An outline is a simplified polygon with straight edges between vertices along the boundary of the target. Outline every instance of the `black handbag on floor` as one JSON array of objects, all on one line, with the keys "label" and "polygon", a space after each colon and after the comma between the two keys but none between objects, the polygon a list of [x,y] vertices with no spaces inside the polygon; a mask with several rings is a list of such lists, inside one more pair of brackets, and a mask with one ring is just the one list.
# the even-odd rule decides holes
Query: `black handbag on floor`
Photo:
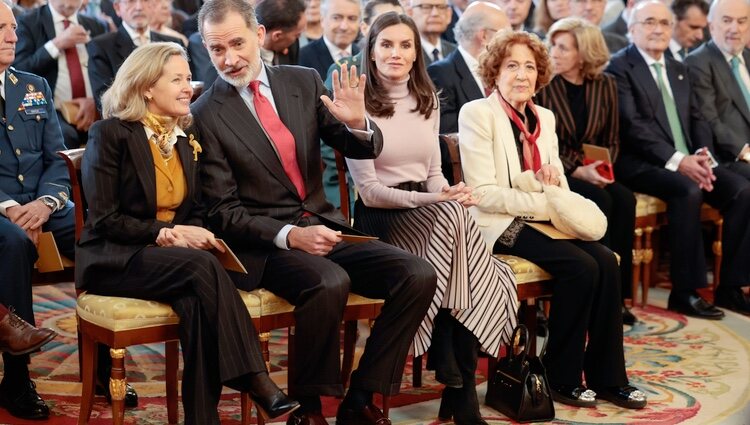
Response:
[{"label": "black handbag on floor", "polygon": [[[552,420],[555,416],[554,406],[545,370],[540,358],[529,353],[529,339],[528,330],[525,325],[519,324],[514,330],[510,344],[506,344],[506,355],[498,359],[497,370],[492,380],[488,383],[485,404],[497,410],[517,422],[535,422]],[[541,354],[545,352],[547,339],[545,338]]]}]

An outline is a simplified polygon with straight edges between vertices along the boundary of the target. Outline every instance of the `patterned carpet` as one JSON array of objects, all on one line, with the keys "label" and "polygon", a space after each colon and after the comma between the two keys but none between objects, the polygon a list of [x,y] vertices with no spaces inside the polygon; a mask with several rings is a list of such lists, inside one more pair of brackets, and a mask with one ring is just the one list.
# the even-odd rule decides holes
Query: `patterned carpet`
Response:
[{"label": "patterned carpet", "polygon": [[[557,417],[554,423],[567,424],[615,423],[622,424],[697,424],[724,423],[750,425],[750,340],[747,336],[750,319],[734,314],[720,322],[687,319],[657,307],[633,310],[641,322],[631,328],[626,328],[626,357],[632,383],[648,392],[650,402],[646,410],[629,411],[601,402],[596,409],[578,409],[556,404]],[[54,414],[47,424],[73,424],[77,421],[80,386],[77,380],[78,361],[73,306],[74,291],[71,284],[35,287],[35,308],[39,324],[57,329],[62,335],[32,357],[32,372],[40,392]],[[138,391],[141,398],[140,408],[126,411],[126,424],[166,424],[166,410],[164,399],[162,345],[131,347],[127,361],[128,377]],[[391,418],[398,424],[435,424],[440,388],[429,371],[423,373],[424,387],[411,388],[411,369],[408,365],[401,394],[392,400]],[[274,335],[271,348],[273,365],[272,376],[283,385],[286,379],[284,370],[286,358],[284,332]],[[238,394],[226,391],[220,406],[222,423],[237,424],[239,417]],[[97,401],[90,424],[112,423],[108,407],[101,397]],[[482,413],[491,424],[512,423],[495,411],[483,406]],[[34,424],[15,419],[0,408],[0,424]],[[325,416],[334,417],[337,401],[332,399],[324,402]],[[656,289],[652,299],[658,305],[660,289]],[[477,387],[482,400],[486,384]],[[486,367],[482,362],[479,370],[484,371]]]}]

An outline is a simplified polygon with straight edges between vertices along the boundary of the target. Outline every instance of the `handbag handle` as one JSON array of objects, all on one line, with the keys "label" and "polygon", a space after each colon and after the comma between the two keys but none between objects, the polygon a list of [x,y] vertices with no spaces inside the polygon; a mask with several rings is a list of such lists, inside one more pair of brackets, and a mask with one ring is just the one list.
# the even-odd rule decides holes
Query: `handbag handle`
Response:
[{"label": "handbag handle", "polygon": [[543,358],[546,352],[547,345],[549,336],[549,329],[547,326],[543,325],[539,325],[538,327],[543,328],[546,330],[545,335],[540,353],[538,356],[540,359]]},{"label": "handbag handle", "polygon": [[529,335],[527,327],[523,324],[518,324],[514,330],[512,336],[510,343],[508,345],[508,356],[510,359],[514,359],[518,358],[522,360],[528,357],[530,348],[529,339]]}]

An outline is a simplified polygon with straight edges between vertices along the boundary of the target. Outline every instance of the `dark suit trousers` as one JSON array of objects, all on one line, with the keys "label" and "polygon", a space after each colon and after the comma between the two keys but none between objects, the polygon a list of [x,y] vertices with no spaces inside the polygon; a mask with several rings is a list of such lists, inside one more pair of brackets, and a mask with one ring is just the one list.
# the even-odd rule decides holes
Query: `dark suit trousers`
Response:
[{"label": "dark suit trousers", "polygon": [[625,385],[628,381],[626,374],[624,358],[620,282],[617,260],[612,251],[600,243],[574,240],[553,240],[526,225],[518,235],[515,245],[509,248],[499,243],[495,243],[495,252],[520,256],[535,263],[555,277],[549,321],[549,340],[544,361],[550,382],[557,385],[581,385],[583,372],[587,385],[593,388]]},{"label": "dark suit trousers", "polygon": [[223,383],[233,382],[233,389],[243,390],[235,384],[245,381],[249,386],[249,380],[252,375],[266,370],[257,336],[250,317],[231,279],[215,257],[207,251],[184,248],[146,247],[133,257],[125,271],[121,282],[113,286],[104,286],[92,281],[86,289],[95,294],[150,299],[170,304],[180,318],[180,338],[184,362],[182,393],[186,424],[220,424],[217,409]]},{"label": "dark suit trousers", "polygon": [[[38,257],[36,248],[23,230],[4,216],[0,216],[0,302],[9,307],[13,307],[16,314],[28,322],[34,324],[31,277],[34,264]],[[53,233],[59,250],[62,255],[74,260],[74,215],[72,206],[53,213],[47,223],[43,224],[43,231],[49,231]],[[28,355],[14,356],[4,353],[5,376],[8,377],[10,371],[18,372],[20,379],[28,379]]]},{"label": "dark suit trousers", "polygon": [[615,182],[602,188],[582,180],[568,176],[568,181],[571,190],[594,202],[606,216],[608,221],[607,232],[599,242],[620,255],[620,269],[622,296],[623,300],[632,296],[632,265],[633,233],[635,225],[635,213],[636,201],[632,192],[621,183]]},{"label": "dark suit trousers", "polygon": [[326,257],[316,256],[297,250],[275,250],[268,256],[261,285],[295,305],[295,350],[289,378],[290,396],[342,395],[343,390],[340,380],[340,326],[349,291],[368,297],[385,299],[385,303],[367,341],[357,370],[352,373],[351,387],[389,395],[398,393],[405,362],[414,336],[427,311],[436,289],[436,274],[432,266],[424,260],[399,249],[378,241],[359,244],[339,243]]},{"label": "dark suit trousers", "polygon": [[709,192],[702,191],[693,181],[679,173],[660,168],[653,168],[627,180],[625,184],[635,191],[658,197],[666,202],[669,225],[669,243],[671,255],[670,273],[674,291],[689,291],[707,286],[705,253],[700,220],[700,209],[704,201],[721,211],[724,217],[723,238],[723,259],[721,267],[722,285],[735,286],[747,285],[750,281],[750,236],[750,182],[742,176],[721,166],[714,169],[716,179],[713,191]]},{"label": "dark suit trousers", "polygon": [[79,131],[75,126],[68,123],[63,117],[59,110],[57,112],[59,124],[62,131],[65,145],[67,149],[75,149],[86,143],[88,139],[88,132],[84,131]]}]

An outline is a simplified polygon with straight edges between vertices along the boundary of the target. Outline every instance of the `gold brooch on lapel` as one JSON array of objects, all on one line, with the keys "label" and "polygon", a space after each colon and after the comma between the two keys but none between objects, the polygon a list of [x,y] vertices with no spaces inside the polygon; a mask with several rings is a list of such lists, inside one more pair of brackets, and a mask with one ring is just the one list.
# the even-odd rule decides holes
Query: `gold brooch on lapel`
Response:
[{"label": "gold brooch on lapel", "polygon": [[195,138],[193,134],[189,134],[189,143],[193,148],[194,161],[198,162],[198,154],[203,152],[202,151],[202,147],[201,146]]},{"label": "gold brooch on lapel", "polygon": [[14,74],[10,73],[8,73],[8,77],[13,84],[16,85],[18,83],[18,79],[17,78]]}]

